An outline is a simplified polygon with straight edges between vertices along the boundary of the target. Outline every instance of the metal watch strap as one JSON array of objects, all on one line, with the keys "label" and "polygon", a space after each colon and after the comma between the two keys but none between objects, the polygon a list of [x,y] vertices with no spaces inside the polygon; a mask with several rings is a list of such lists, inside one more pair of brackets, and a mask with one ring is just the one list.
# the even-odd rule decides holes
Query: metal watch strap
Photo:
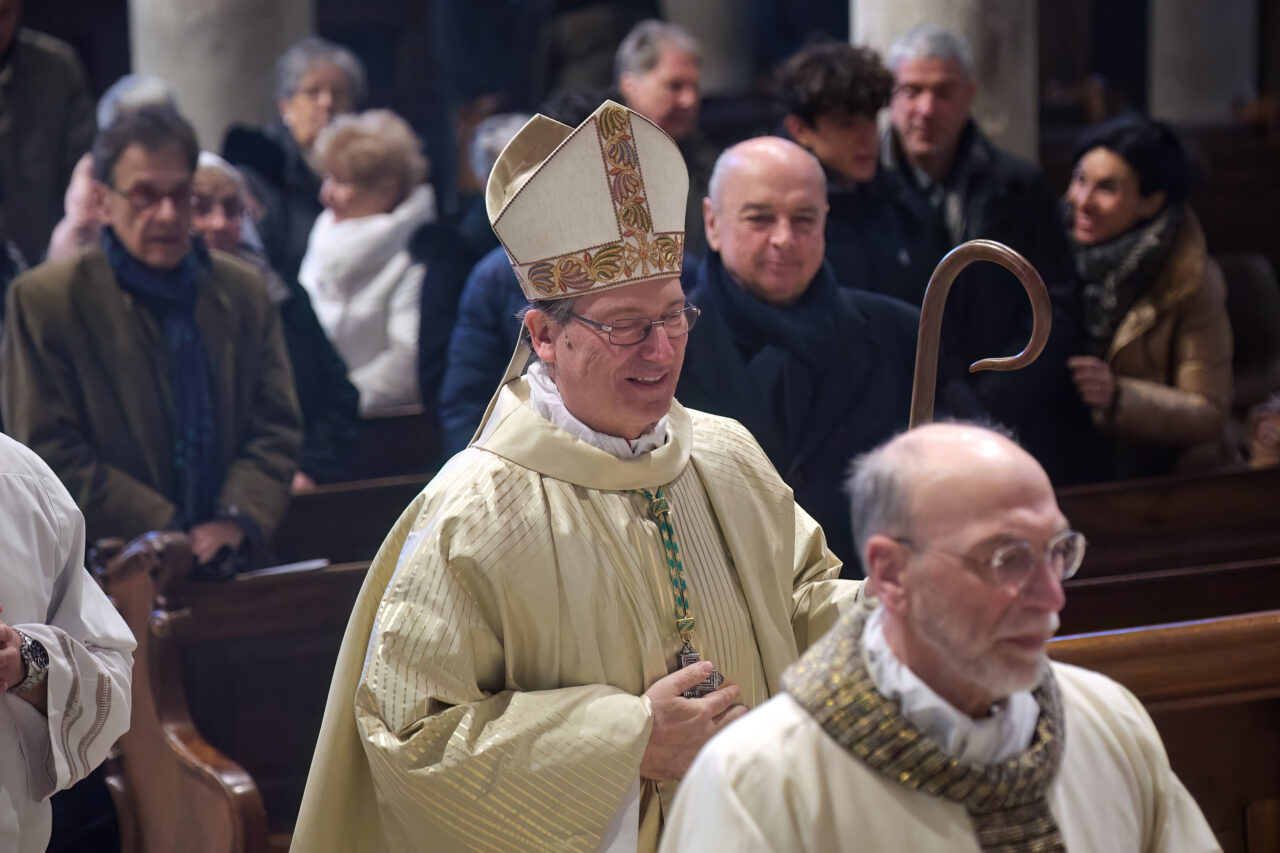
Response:
[{"label": "metal watch strap", "polygon": [[15,629],[22,639],[20,654],[26,666],[27,672],[26,677],[20,682],[8,689],[11,693],[20,694],[37,686],[46,678],[49,666],[49,657],[42,643],[34,638],[19,630]]}]

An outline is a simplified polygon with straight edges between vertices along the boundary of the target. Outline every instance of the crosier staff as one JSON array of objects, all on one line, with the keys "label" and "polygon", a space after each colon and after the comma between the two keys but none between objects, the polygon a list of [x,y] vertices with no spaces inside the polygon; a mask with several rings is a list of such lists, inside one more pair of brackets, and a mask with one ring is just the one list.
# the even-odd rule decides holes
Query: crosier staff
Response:
[{"label": "crosier staff", "polygon": [[941,260],[931,277],[922,303],[908,428],[931,422],[933,417],[942,316],[951,287],[960,271],[975,261],[991,261],[1009,269],[1024,287],[1032,303],[1033,325],[1030,343],[1016,356],[980,359],[969,366],[970,373],[984,370],[1011,371],[1027,366],[1039,356],[1048,340],[1051,328],[1051,304],[1049,294],[1038,272],[1021,254],[1001,243],[989,240],[972,240],[955,247]]}]

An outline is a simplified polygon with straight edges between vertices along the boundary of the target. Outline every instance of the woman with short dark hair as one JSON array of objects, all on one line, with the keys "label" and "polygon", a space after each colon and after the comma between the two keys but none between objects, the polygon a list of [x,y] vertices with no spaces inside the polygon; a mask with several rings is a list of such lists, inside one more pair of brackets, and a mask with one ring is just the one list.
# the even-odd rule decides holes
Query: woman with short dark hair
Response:
[{"label": "woman with short dark hair", "polygon": [[1195,173],[1180,140],[1166,125],[1138,115],[1126,115],[1087,131],[1077,147],[1076,165],[1066,194],[1067,228],[1082,286],[1086,353],[1069,360],[1075,386],[1099,425],[1112,438],[1112,475],[1124,477],[1145,476],[1214,465],[1229,460],[1226,429],[1232,394],[1232,336],[1225,304],[1225,287],[1221,271],[1207,254],[1203,231],[1187,203]]}]

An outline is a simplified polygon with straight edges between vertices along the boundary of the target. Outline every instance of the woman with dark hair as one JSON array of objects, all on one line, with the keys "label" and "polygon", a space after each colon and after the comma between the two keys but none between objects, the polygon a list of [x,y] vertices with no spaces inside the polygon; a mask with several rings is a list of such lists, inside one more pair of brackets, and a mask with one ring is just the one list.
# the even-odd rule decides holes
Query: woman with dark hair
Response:
[{"label": "woman with dark hair", "polygon": [[1076,165],[1066,194],[1067,226],[1082,287],[1086,353],[1069,360],[1075,386],[1099,425],[1111,438],[1111,473],[1118,477],[1146,476],[1221,464],[1229,459],[1226,429],[1232,393],[1232,336],[1225,304],[1225,286],[1220,268],[1207,256],[1204,233],[1187,203],[1194,171],[1182,144],[1168,126],[1144,117],[1128,114],[1087,131],[1077,147]]}]

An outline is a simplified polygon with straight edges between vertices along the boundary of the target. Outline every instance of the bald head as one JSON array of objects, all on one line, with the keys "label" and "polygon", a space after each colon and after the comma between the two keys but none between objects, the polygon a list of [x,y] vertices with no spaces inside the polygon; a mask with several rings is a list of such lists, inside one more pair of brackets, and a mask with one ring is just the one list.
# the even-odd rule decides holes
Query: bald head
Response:
[{"label": "bald head", "polygon": [[816,180],[825,201],[826,180],[819,161],[808,151],[790,140],[772,136],[763,136],[746,140],[724,150],[716,160],[708,186],[708,197],[714,206],[722,201],[726,180],[742,180],[744,170],[776,169],[793,170],[793,174],[804,175],[810,180]]},{"label": "bald head", "polygon": [[1045,665],[1045,645],[1056,630],[1063,601],[1062,578],[1067,561],[1062,543],[1071,537],[1048,478],[1036,460],[1003,435],[981,427],[939,423],[917,429],[897,437],[861,460],[852,480],[856,528],[867,574],[883,607],[885,638],[901,661],[952,705],[977,717],[987,712],[996,701],[1037,684]]},{"label": "bald head", "polygon": [[718,158],[710,181],[708,198],[704,200],[704,220],[709,246],[720,255],[726,272],[739,287],[767,303],[789,305],[801,298],[821,266],[825,247],[823,232],[827,208],[825,177],[816,158],[795,143],[776,137],[758,137],[729,148]]},{"label": "bald head", "polygon": [[860,555],[865,552],[866,541],[874,534],[904,535],[915,528],[921,515],[946,509],[929,505],[950,498],[970,507],[972,492],[996,482],[1021,483],[1035,491],[1053,493],[1050,481],[1037,461],[1009,438],[991,429],[972,424],[929,424],[898,435],[858,460],[848,483]]}]

